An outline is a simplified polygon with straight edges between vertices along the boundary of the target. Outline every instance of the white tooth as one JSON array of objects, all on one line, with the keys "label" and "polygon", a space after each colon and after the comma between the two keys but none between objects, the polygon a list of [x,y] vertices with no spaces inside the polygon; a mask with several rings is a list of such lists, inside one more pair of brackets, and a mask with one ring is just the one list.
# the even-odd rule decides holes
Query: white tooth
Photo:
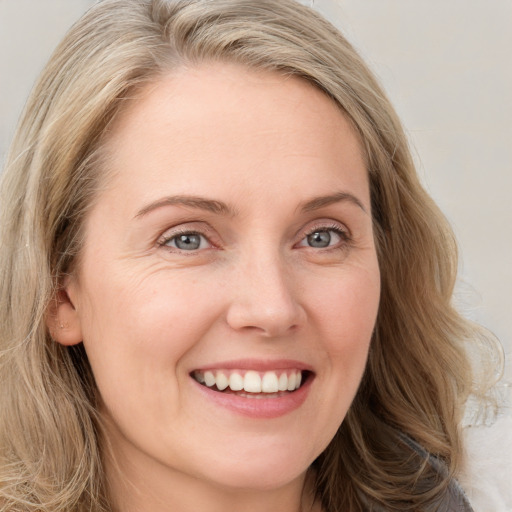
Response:
[{"label": "white tooth", "polygon": [[194,375],[195,381],[196,379],[199,383],[204,384],[204,377],[202,373],[200,372],[195,372]]},{"label": "white tooth", "polygon": [[216,384],[218,389],[222,391],[223,390],[227,388],[229,384],[228,378],[226,376],[223,372],[218,372],[216,376]]},{"label": "white tooth", "polygon": [[295,372],[292,372],[288,377],[288,385],[287,389],[290,391],[294,391],[295,390],[296,380],[296,376]]},{"label": "white tooth", "polygon": [[288,377],[286,373],[282,373],[280,377],[279,376],[278,389],[280,391],[286,391],[288,388]]},{"label": "white tooth", "polygon": [[253,371],[249,371],[245,374],[244,381],[244,390],[248,392],[259,393],[261,392],[261,378],[257,372]]},{"label": "white tooth", "polygon": [[204,379],[206,386],[210,387],[214,386],[216,381],[213,373],[209,371],[206,371],[204,375]]},{"label": "white tooth", "polygon": [[265,393],[273,393],[277,392],[279,388],[277,375],[273,372],[266,372],[263,377],[261,385],[261,390]]},{"label": "white tooth", "polygon": [[229,386],[232,391],[239,391],[243,389],[244,387],[244,380],[242,376],[240,374],[236,373],[232,373],[230,376],[229,381]]},{"label": "white tooth", "polygon": [[302,379],[302,372],[300,371],[298,371],[296,375],[296,379],[295,388],[298,389],[300,387]]}]

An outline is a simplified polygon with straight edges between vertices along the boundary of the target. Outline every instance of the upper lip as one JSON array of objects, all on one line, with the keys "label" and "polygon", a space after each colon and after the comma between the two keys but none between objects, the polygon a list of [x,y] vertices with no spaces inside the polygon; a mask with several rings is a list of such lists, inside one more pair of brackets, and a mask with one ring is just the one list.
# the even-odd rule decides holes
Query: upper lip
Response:
[{"label": "upper lip", "polygon": [[193,369],[193,371],[203,371],[224,369],[229,370],[252,370],[262,372],[280,370],[290,370],[313,371],[311,366],[303,362],[290,359],[239,359],[237,360],[221,361],[198,367]]}]

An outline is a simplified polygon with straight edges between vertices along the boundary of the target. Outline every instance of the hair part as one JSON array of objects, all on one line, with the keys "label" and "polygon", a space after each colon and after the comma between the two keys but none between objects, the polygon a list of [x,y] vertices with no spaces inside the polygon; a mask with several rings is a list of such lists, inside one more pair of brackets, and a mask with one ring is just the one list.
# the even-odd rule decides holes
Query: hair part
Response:
[{"label": "hair part", "polygon": [[[94,380],[82,346],[66,348],[53,341],[44,322],[64,276],[76,269],[84,239],[84,221],[109,174],[109,157],[103,149],[111,124],[146,85],[179,68],[217,60],[297,76],[317,86],[341,108],[359,135],[368,168],[373,217],[382,281],[381,304],[365,376],[351,409],[329,447],[315,462],[317,494],[327,512],[345,509],[363,510],[367,503],[380,504],[388,510],[434,510],[451,474],[455,473],[461,461],[460,421],[464,403],[472,389],[472,371],[464,347],[468,341],[492,347],[489,336],[480,334],[452,308],[451,301],[457,267],[456,245],[447,222],[419,183],[400,122],[381,88],[353,48],[334,27],[310,9],[290,0],[104,0],[93,7],[75,24],[55,52],[30,97],[7,160],[1,188],[0,361],[2,414],[0,418],[0,510],[39,511],[101,511],[110,509],[99,444],[101,431]],[[426,464],[411,459],[411,448],[396,435],[402,431],[449,465],[448,477],[436,481]]]}]

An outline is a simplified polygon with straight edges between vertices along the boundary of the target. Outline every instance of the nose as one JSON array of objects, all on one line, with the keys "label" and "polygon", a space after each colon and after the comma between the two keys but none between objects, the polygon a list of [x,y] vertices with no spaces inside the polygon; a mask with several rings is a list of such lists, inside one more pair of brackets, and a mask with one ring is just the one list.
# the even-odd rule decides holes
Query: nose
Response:
[{"label": "nose", "polygon": [[306,313],[298,298],[300,283],[277,254],[264,256],[254,255],[239,267],[238,271],[233,273],[232,290],[232,297],[227,313],[227,322],[232,329],[239,331],[252,332],[267,338],[285,336],[296,330],[304,323]]}]

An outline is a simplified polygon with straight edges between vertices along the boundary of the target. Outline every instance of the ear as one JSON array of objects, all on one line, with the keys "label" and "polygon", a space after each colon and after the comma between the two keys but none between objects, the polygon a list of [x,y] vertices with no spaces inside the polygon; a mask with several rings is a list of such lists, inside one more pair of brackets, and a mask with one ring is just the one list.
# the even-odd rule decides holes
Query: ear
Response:
[{"label": "ear", "polygon": [[64,286],[58,290],[49,305],[46,317],[46,324],[49,330],[52,339],[61,344],[67,346],[75,345],[81,342],[83,338],[82,335],[81,322],[79,314],[69,295],[68,286]]}]

